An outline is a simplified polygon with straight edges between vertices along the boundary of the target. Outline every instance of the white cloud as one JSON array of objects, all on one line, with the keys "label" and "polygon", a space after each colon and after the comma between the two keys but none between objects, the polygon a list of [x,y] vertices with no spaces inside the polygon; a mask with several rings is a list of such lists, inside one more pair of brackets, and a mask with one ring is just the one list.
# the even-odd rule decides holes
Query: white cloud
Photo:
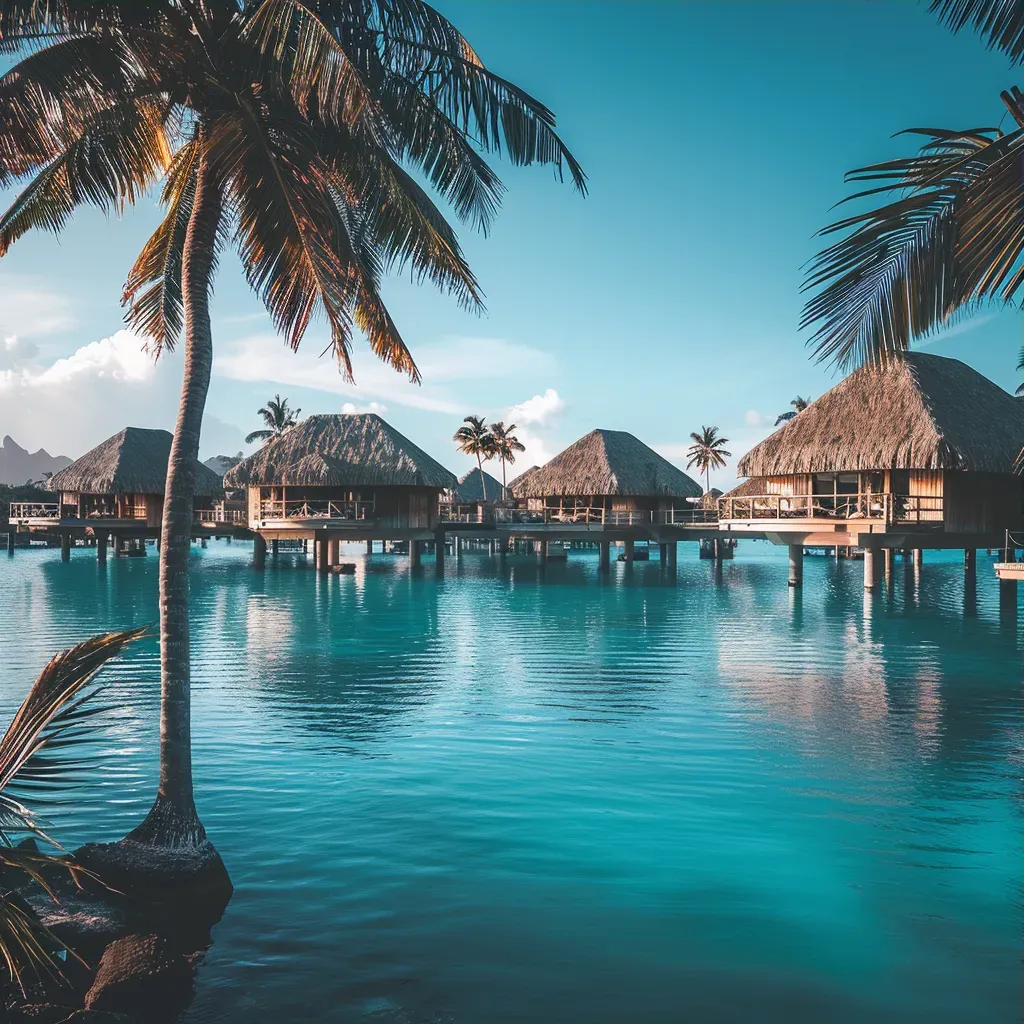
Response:
[{"label": "white cloud", "polygon": [[12,369],[35,358],[39,353],[39,348],[35,343],[21,339],[16,334],[4,338],[0,348],[0,370]]},{"label": "white cloud", "polygon": [[382,416],[388,411],[386,406],[376,402],[371,402],[366,405],[356,405],[355,403],[347,402],[342,405],[341,410],[342,414],[349,415],[372,413]]},{"label": "white cloud", "polygon": [[[558,449],[552,449],[548,435],[555,426],[566,404],[554,388],[549,389],[509,408],[504,422],[516,424],[516,435],[526,450],[517,456],[517,464],[525,468],[546,463],[557,453]],[[542,435],[540,428],[546,428]]]},{"label": "white cloud", "polygon": [[538,394],[523,402],[510,408],[507,415],[508,420],[520,424],[545,424],[562,413],[566,404],[555,389],[549,388],[542,394]]},{"label": "white cloud", "polygon": [[14,274],[0,275],[0,336],[16,335],[20,338],[32,338],[56,333],[74,326],[74,319],[68,297],[41,285],[32,278]]},{"label": "white cloud", "polygon": [[[108,338],[82,346],[77,351],[48,365],[24,363],[15,368],[0,370],[0,407],[3,413],[3,430],[24,445],[60,451],[76,457],[126,425],[173,429],[179,396],[181,368],[180,359],[166,358],[157,363],[143,350],[143,341],[131,331],[123,330]],[[242,448],[242,431],[209,414],[204,419],[203,450],[212,454]]]},{"label": "white cloud", "polygon": [[324,348],[323,339],[309,339],[298,353],[291,351],[277,335],[260,333],[220,346],[215,355],[214,373],[221,377],[243,382],[307,388],[343,397],[356,407],[376,401],[450,415],[463,413],[467,399],[447,385],[479,380],[515,378],[548,371],[555,365],[552,357],[538,349],[497,339],[452,337],[440,343],[418,347],[413,351],[424,382],[418,386],[380,361],[357,341],[353,354],[354,385],[346,381],[331,357],[319,357]]},{"label": "white cloud", "polygon": [[777,417],[761,413],[754,409],[749,409],[745,414],[744,421],[746,426],[754,428],[774,425],[775,421]]}]

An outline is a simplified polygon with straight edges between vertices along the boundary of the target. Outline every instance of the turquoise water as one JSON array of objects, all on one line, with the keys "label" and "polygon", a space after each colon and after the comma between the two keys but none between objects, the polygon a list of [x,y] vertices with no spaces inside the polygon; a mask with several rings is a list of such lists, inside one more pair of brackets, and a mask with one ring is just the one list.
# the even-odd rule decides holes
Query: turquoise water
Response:
[{"label": "turquoise water", "polygon": [[[864,597],[861,565],[807,557],[803,594],[787,589],[784,550],[748,541],[719,572],[683,545],[676,586],[668,584],[656,560],[598,575],[596,555],[573,553],[567,566],[467,554],[442,582],[378,553],[352,577],[319,578],[296,556],[282,556],[260,575],[248,568],[249,546],[220,543],[193,554],[195,756],[199,811],[237,886],[203,967],[188,1021],[496,1022],[527,1021],[1018,1021],[1020,1012],[1019,963],[1022,923],[1022,637],[1014,616],[1001,616],[990,560],[979,556],[976,598],[965,595],[961,556],[929,554],[919,581],[897,564],[891,590]],[[63,565],[56,550],[34,549],[0,563],[0,719],[5,721],[50,653],[95,632],[156,619],[156,558],[111,560],[104,569],[84,549]],[[105,718],[106,765],[94,786],[73,792],[49,817],[66,844],[119,837],[145,814],[154,788],[158,671],[156,643],[147,640],[110,674],[115,707]]]}]

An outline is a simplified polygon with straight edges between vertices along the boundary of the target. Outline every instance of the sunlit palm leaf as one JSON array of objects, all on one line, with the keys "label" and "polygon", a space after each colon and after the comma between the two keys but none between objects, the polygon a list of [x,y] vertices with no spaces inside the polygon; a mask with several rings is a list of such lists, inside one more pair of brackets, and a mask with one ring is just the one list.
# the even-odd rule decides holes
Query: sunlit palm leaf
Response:
[{"label": "sunlit palm leaf", "polygon": [[1000,49],[1019,64],[1024,56],[1024,5],[1018,0],[932,0],[930,10],[938,14],[940,20],[956,33],[969,26],[985,39],[989,48]]}]

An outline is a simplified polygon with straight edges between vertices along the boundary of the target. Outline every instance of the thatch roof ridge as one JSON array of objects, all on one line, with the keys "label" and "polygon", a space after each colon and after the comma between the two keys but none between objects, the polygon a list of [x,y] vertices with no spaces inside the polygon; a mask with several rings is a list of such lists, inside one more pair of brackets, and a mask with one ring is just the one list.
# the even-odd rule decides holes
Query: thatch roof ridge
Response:
[{"label": "thatch roof ridge", "polygon": [[[49,490],[58,492],[108,494],[164,494],[168,464],[173,437],[170,432],[160,429],[125,427],[56,474],[49,480]],[[222,493],[223,487],[219,476],[196,459],[195,466],[195,493],[204,497]]]},{"label": "thatch roof ridge", "polygon": [[525,481],[531,474],[540,469],[540,466],[535,464],[518,475],[508,482],[507,488],[510,493],[513,493],[513,489]]},{"label": "thatch roof ridge", "polygon": [[700,497],[703,491],[699,484],[632,434],[624,431],[596,429],[579,439],[538,469],[529,471],[508,486],[516,497],[588,495],[670,497]]},{"label": "thatch roof ridge", "polygon": [[935,470],[942,469],[1010,473],[1024,444],[1024,404],[961,360],[919,352],[858,369],[751,450],[739,461],[738,471],[742,476],[759,477],[804,473],[892,469]]},{"label": "thatch roof ridge", "polygon": [[229,488],[266,485],[356,487],[363,486],[417,486],[452,490],[459,483],[453,474],[375,413],[360,414],[313,414],[275,438],[267,441],[262,448],[225,473],[224,484]]},{"label": "thatch roof ridge", "polygon": [[502,497],[502,483],[492,475],[475,467],[459,479],[455,488],[455,498],[459,502],[468,504],[483,501],[483,488],[480,477],[486,478],[488,502],[498,500]]}]

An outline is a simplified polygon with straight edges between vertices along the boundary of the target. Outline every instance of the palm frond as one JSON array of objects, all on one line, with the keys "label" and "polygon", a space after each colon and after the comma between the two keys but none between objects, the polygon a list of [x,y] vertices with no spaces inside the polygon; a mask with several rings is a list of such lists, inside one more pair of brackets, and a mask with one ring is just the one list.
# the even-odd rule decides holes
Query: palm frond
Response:
[{"label": "palm frond", "polygon": [[[803,288],[817,292],[806,304],[800,326],[815,328],[809,342],[820,359],[830,359],[843,367],[901,354],[913,340],[948,324],[958,312],[968,312],[980,301],[997,297],[1010,302],[1021,284],[1020,263],[1022,236],[1019,225],[1024,183],[1024,130],[1004,134],[991,128],[957,132],[934,129],[913,129],[927,140],[916,155],[851,172],[850,179],[880,183],[852,198],[896,193],[899,197],[877,209],[843,219],[823,230],[823,234],[842,233],[844,237],[818,254]],[[1008,105],[1019,102],[1007,93]]]},{"label": "palm frond", "polygon": [[1002,50],[1016,63],[1020,63],[1024,55],[1024,5],[1018,0],[932,0],[929,9],[954,32],[959,32],[967,27],[974,29],[986,42],[988,48]]},{"label": "palm frond", "polygon": [[120,210],[148,190],[170,165],[171,151],[164,129],[165,110],[153,101],[132,101],[107,109],[59,156],[48,164],[18,197],[0,221],[0,256],[4,255],[14,241],[33,228],[42,227],[58,234],[79,204],[91,203],[105,210]]},{"label": "palm frond", "polygon": [[49,785],[70,781],[68,773],[57,771],[57,761],[41,759],[40,752],[45,748],[76,748],[88,733],[83,727],[90,713],[85,703],[94,698],[97,690],[90,687],[97,673],[107,661],[121,653],[125,645],[143,635],[145,628],[97,636],[55,656],[41,673],[0,741],[0,804],[6,824],[2,832],[21,830],[43,835],[32,813],[10,795],[9,789],[43,780]]},{"label": "palm frond", "polygon": [[163,192],[162,200],[167,208],[166,216],[140,253],[127,278],[121,302],[130,307],[125,320],[139,332],[151,340],[157,359],[165,350],[172,351],[180,335],[184,322],[182,271],[188,227],[194,207],[197,184],[197,168],[200,150],[199,142],[194,140],[176,152]]}]

